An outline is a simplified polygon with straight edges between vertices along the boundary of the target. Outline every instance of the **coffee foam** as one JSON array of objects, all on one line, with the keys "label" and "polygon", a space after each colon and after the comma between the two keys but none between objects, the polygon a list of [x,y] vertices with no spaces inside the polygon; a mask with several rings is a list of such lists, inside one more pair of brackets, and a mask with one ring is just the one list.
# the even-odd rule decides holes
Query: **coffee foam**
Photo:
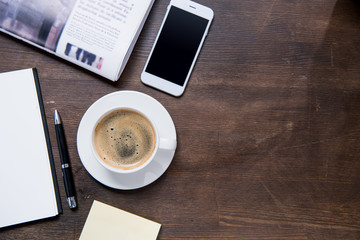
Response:
[{"label": "coffee foam", "polygon": [[116,110],[108,114],[100,121],[95,129],[94,140],[94,144],[97,152],[100,157],[106,164],[119,169],[133,169],[145,163],[151,156],[155,148],[155,132],[149,120],[135,111],[122,109],[123,110]]}]

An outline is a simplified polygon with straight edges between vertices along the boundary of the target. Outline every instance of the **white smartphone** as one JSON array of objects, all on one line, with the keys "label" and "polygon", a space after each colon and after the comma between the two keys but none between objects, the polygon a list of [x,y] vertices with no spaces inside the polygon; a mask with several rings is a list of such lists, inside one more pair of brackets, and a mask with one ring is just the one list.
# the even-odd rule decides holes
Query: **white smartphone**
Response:
[{"label": "white smartphone", "polygon": [[145,84],[168,93],[175,96],[182,96],[197,58],[206,36],[214,15],[213,11],[209,8],[189,0],[171,0],[160,29],[141,75],[141,81]]}]

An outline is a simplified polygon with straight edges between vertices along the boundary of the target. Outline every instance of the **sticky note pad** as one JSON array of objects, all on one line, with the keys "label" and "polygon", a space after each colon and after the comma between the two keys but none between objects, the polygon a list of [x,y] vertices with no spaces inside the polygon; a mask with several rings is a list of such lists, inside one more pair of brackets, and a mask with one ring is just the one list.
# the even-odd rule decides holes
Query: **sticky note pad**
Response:
[{"label": "sticky note pad", "polygon": [[79,239],[80,240],[92,240],[105,239],[110,240],[114,239],[135,240],[156,240],[157,237],[160,230],[161,224],[152,221],[108,205],[95,200],[94,201]]}]

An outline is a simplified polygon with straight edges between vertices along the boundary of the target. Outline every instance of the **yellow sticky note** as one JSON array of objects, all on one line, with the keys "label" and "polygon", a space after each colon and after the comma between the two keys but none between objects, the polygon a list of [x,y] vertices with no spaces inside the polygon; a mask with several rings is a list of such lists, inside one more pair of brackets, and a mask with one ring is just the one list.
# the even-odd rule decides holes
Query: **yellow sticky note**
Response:
[{"label": "yellow sticky note", "polygon": [[130,213],[95,200],[94,201],[81,234],[79,240],[96,240],[100,239],[109,240],[115,239],[130,240],[156,240],[157,237],[160,230],[161,224],[149,220]]}]

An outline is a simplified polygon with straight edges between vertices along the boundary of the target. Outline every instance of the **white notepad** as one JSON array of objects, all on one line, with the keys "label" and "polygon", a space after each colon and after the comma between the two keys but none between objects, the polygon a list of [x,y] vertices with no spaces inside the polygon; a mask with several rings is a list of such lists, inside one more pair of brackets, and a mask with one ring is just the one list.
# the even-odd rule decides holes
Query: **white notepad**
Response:
[{"label": "white notepad", "polygon": [[50,217],[58,215],[62,210],[59,198],[57,184],[47,126],[36,69],[26,69],[24,70],[15,71],[0,74],[0,166],[0,228],[12,225]]},{"label": "white notepad", "polygon": [[157,237],[160,230],[161,224],[152,221],[138,216],[122,210],[100,202],[95,200],[92,206],[79,240],[99,240],[97,239],[116,240],[120,239],[127,240],[156,240]]}]

